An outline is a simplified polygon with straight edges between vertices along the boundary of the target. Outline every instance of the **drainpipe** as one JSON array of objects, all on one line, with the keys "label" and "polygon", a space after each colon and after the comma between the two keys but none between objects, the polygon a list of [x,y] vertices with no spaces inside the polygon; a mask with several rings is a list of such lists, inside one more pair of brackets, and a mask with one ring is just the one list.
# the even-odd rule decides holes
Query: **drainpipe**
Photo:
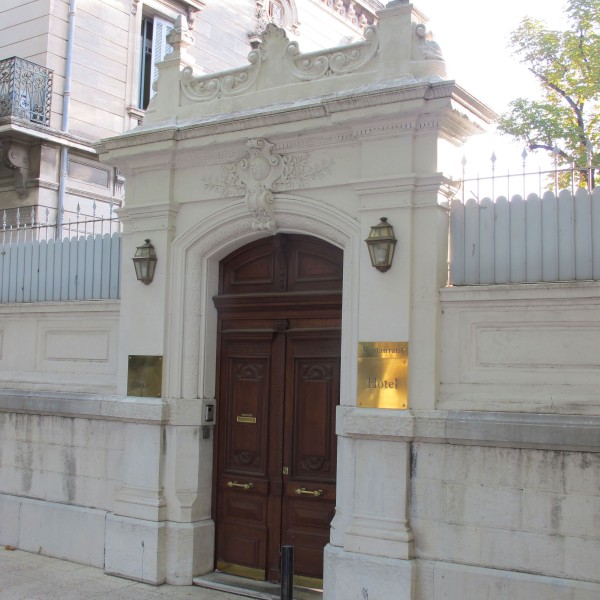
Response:
[{"label": "drainpipe", "polygon": [[[68,132],[69,128],[69,116],[71,93],[72,69],[74,38],[74,31],[76,11],[76,0],[70,0],[66,55],[65,72],[65,77],[61,131]],[[58,197],[57,232],[60,238],[62,234],[63,216],[65,194],[66,180],[68,172],[68,147],[64,144],[61,148],[59,182]]]}]

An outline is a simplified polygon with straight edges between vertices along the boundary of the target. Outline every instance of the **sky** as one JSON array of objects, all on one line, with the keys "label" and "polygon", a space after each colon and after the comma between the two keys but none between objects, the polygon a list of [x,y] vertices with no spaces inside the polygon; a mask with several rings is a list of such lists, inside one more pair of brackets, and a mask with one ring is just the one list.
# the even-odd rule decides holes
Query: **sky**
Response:
[{"label": "sky", "polygon": [[[523,17],[528,16],[546,21],[551,28],[564,29],[566,25],[564,10],[566,0],[502,0],[498,2],[487,0],[412,0],[413,6],[429,18],[428,28],[433,34],[434,40],[440,45],[447,67],[448,78],[456,80],[458,84],[498,113],[505,112],[511,99],[519,97],[536,98],[539,94],[539,87],[525,66],[512,57],[508,44],[511,32],[515,30]],[[493,151],[497,156],[496,171],[521,169],[523,145],[510,143],[510,138],[493,133],[475,137],[464,149],[468,167],[473,167],[479,160],[477,171],[488,172],[492,169],[489,159]],[[539,166],[546,167],[548,158],[538,153],[527,158],[527,170],[537,170]]]}]

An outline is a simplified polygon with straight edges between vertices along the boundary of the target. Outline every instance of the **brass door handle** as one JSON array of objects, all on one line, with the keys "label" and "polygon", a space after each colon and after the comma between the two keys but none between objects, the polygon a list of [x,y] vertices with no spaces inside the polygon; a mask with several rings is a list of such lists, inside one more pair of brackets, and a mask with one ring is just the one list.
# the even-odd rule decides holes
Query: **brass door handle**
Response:
[{"label": "brass door handle", "polygon": [[297,488],[294,492],[298,495],[308,495],[316,497],[322,496],[323,494],[323,490],[308,490],[304,488]]},{"label": "brass door handle", "polygon": [[253,488],[255,484],[251,483],[245,483],[243,484],[236,481],[229,481],[226,485],[230,488],[239,488],[245,490],[249,490]]}]

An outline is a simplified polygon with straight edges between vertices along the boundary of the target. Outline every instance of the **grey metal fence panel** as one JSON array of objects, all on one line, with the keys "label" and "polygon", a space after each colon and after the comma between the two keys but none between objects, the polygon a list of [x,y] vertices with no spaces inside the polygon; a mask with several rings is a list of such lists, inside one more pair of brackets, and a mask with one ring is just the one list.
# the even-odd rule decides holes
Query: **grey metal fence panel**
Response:
[{"label": "grey metal fence panel", "polygon": [[576,269],[575,278],[578,280],[592,279],[593,275],[592,264],[593,259],[592,244],[592,196],[585,190],[578,190],[575,195],[574,216],[575,267]]},{"label": "grey metal fence panel", "polygon": [[120,224],[113,218],[84,221],[79,219],[59,226],[47,223],[37,224],[33,222],[23,225],[18,215],[15,225],[8,226],[5,210],[0,241],[0,303],[118,299],[120,292]]},{"label": "grey metal fence panel", "polygon": [[451,285],[455,282],[464,282],[464,204],[459,200],[453,199],[450,205],[450,230],[453,234],[449,236],[449,247],[450,251],[449,262],[449,278]]},{"label": "grey metal fence panel", "polygon": [[592,195],[591,202],[591,229],[594,234],[592,237],[592,279],[596,280],[600,280],[600,199],[600,188],[595,188]]},{"label": "grey metal fence panel", "polygon": [[558,258],[559,280],[564,281],[575,280],[575,240],[574,233],[575,229],[574,225],[575,221],[574,216],[574,195],[568,190],[563,190],[559,193],[558,202]]},{"label": "grey metal fence panel", "polygon": [[525,242],[526,264],[526,282],[533,283],[538,282],[542,280],[542,216],[541,200],[537,194],[530,194],[527,198],[525,202],[526,238]]},{"label": "grey metal fence panel", "polygon": [[479,281],[482,283],[494,284],[494,248],[495,242],[493,201],[489,198],[484,198],[480,204],[479,235]]},{"label": "grey metal fence panel", "polygon": [[516,195],[511,200],[509,207],[509,214],[510,218],[509,227],[510,235],[509,262],[510,282],[522,282],[526,280],[526,223],[525,218],[526,212],[524,202],[520,195]]},{"label": "grey metal fence panel", "polygon": [[585,189],[561,191],[557,198],[554,192],[546,192],[542,197],[531,193],[525,200],[517,194],[511,198],[499,197],[493,202],[487,197],[478,202],[472,198],[463,203],[454,199],[451,204],[450,227],[450,285],[487,285],[492,284],[600,280],[600,187],[590,193]]},{"label": "grey metal fence panel", "polygon": [[542,202],[542,281],[559,281],[558,260],[558,208],[556,196],[551,192],[546,192],[543,197]]},{"label": "grey metal fence panel", "polygon": [[495,265],[495,283],[508,283],[510,280],[510,266],[509,262],[510,256],[510,228],[509,205],[507,199],[501,196],[497,200],[494,205],[495,241],[495,257],[494,261]]}]

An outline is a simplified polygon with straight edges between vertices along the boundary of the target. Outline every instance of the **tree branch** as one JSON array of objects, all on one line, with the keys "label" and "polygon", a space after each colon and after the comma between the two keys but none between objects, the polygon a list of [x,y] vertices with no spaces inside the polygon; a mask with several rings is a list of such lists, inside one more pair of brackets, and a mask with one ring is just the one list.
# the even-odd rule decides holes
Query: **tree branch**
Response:
[{"label": "tree branch", "polygon": [[528,70],[531,72],[547,86],[561,96],[568,104],[575,113],[578,127],[580,132],[578,135],[580,142],[584,148],[586,147],[588,140],[584,133],[585,131],[585,127],[582,110],[583,106],[580,107],[567,93],[558,86],[550,81],[549,81],[547,77],[541,73],[536,72],[531,66]]},{"label": "tree branch", "polygon": [[[532,151],[540,149],[548,151],[554,153],[554,147],[547,144],[541,144],[529,143],[528,147]],[[567,161],[572,162],[572,159],[565,151],[558,149],[558,155]]]}]

